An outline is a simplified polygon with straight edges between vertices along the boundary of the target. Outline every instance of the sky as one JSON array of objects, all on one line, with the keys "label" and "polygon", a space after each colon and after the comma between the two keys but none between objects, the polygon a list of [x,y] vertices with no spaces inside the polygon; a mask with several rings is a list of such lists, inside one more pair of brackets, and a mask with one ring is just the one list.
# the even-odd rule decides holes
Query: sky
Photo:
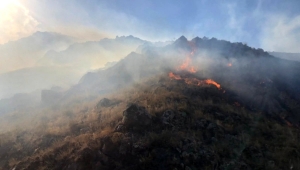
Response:
[{"label": "sky", "polygon": [[128,0],[124,1],[118,0],[0,0],[0,44],[16,40],[20,38],[28,36],[37,31],[57,32],[75,37],[83,41],[94,40],[98,40],[104,38],[113,38],[118,35],[132,35],[146,40],[155,41],[161,41],[174,40],[183,35],[190,39],[197,37],[206,37],[246,43],[250,46],[263,49],[269,51],[294,52],[300,52],[300,0],[294,0],[195,0],[186,1],[178,0]]}]

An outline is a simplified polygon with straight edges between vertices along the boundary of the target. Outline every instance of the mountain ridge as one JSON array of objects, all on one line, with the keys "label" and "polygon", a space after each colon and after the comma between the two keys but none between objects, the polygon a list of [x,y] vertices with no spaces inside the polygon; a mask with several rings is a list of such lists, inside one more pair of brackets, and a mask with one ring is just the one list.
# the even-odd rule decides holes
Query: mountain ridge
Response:
[{"label": "mountain ridge", "polygon": [[53,49],[56,50],[61,50],[65,48],[76,41],[71,37],[56,33],[42,32],[37,32],[27,37],[18,40],[9,42],[5,44],[0,45],[0,52],[1,54],[0,59],[5,62],[0,63],[0,73],[2,73],[19,69],[27,67],[31,67],[35,65],[36,61],[49,50]]},{"label": "mountain ridge", "polygon": [[[190,45],[191,41],[186,41],[182,38],[185,43],[181,45],[186,52],[182,51],[175,57],[172,52],[174,48],[176,52],[178,46],[176,42],[165,47],[161,48],[151,46],[150,50],[140,54],[132,53],[107,70],[102,70],[86,74],[73,89],[71,88],[68,94],[72,96],[73,91],[76,95],[76,91],[92,95],[108,93],[116,88],[125,87],[146,78],[172,70],[178,67],[180,63],[189,60],[194,60],[194,63],[190,61],[190,65],[194,64],[196,70],[200,68],[195,74],[211,78],[227,86],[232,90],[238,92],[240,98],[242,103],[248,103],[248,107],[260,108],[267,112],[274,112],[284,111],[286,106],[278,106],[274,105],[279,99],[274,100],[272,92],[280,94],[282,90],[287,93],[291,100],[299,100],[300,88],[296,85],[300,83],[300,79],[294,78],[297,73],[295,70],[300,70],[300,65],[287,61],[275,58],[261,49],[255,49],[241,43],[231,43],[227,41],[219,40],[214,38],[206,40],[201,40],[199,44]],[[286,114],[295,118],[292,122],[298,125],[300,120],[295,112],[292,114]],[[192,54],[188,51],[195,48],[193,54],[193,59],[186,57]],[[264,102],[268,101],[265,106],[261,106],[259,102]],[[249,92],[243,89],[250,88]],[[270,93],[268,97],[263,94]],[[240,84],[241,90],[236,84]],[[152,55],[157,53],[157,57]],[[286,71],[281,73],[281,69]],[[267,86],[269,90],[264,90]],[[269,66],[264,65],[268,62]],[[181,71],[177,69],[176,73]],[[262,101],[256,101],[257,98]],[[281,98],[280,102],[284,103]]]}]

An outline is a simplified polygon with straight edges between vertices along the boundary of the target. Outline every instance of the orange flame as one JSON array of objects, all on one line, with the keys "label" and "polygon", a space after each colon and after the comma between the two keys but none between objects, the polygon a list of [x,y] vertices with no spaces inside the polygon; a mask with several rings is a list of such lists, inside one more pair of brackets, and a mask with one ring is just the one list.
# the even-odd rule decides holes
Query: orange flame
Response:
[{"label": "orange flame", "polygon": [[196,49],[194,46],[192,52],[189,52],[191,53],[187,55],[185,61],[181,64],[179,68],[181,69],[179,70],[185,70],[191,73],[196,73],[196,70],[194,66],[191,66],[191,60],[192,56],[194,56]]},{"label": "orange flame", "polygon": [[181,80],[182,79],[181,76],[177,75],[176,75],[172,72],[170,72],[169,75],[170,78],[177,80]]},{"label": "orange flame", "polygon": [[191,73],[196,73],[196,71],[194,67],[192,66],[188,71]]},{"label": "orange flame", "polygon": [[[219,89],[221,89],[221,85],[216,82],[213,80],[212,79],[200,80],[196,78],[188,78],[184,77],[183,79],[180,75],[177,75],[170,71],[169,76],[171,79],[180,80],[184,80],[184,81],[186,84],[199,86],[204,84],[213,85],[217,87]],[[195,45],[191,44],[189,45],[192,47],[192,51],[187,55],[185,61],[180,65],[178,70],[185,70],[191,73],[195,73],[197,72],[194,66],[191,65],[191,59],[194,55],[196,51],[196,49]],[[231,62],[230,64],[229,62],[228,66],[232,66]]]},{"label": "orange flame", "polygon": [[205,79],[205,83],[215,85],[219,90],[221,86],[219,86],[221,85],[211,79],[207,79],[206,81]]},{"label": "orange flame", "polygon": [[186,70],[189,65],[191,59],[189,57],[187,58],[186,59],[183,63],[184,64],[180,65],[180,69],[182,70]]},{"label": "orange flame", "polygon": [[179,75],[177,75],[172,72],[171,73],[170,71],[169,76],[171,79],[180,80],[184,80],[184,81],[186,84],[200,86],[204,84],[213,85],[217,87],[219,89],[221,89],[221,85],[216,82],[213,80],[212,79],[200,80],[196,78],[183,78]]}]

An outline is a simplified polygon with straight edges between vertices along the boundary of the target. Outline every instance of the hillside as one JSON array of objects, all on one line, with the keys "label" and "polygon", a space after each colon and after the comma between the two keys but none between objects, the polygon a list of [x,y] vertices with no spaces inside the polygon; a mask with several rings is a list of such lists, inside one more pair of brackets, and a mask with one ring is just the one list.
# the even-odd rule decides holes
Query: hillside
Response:
[{"label": "hillside", "polygon": [[300,63],[276,58],[261,49],[255,49],[241,43],[233,43],[222,40],[202,38],[197,37],[188,41],[183,35],[173,43],[164,46],[142,45],[137,52],[133,52],[109,68],[88,73],[82,77],[78,84],[65,91],[45,90],[42,96],[45,102],[43,107],[35,108],[28,110],[16,110],[2,116],[0,120],[0,168],[5,169],[63,169],[67,170],[100,169],[259,169],[300,169],[299,139]]},{"label": "hillside", "polygon": [[[206,83],[200,85],[196,84],[188,84],[184,81],[174,79],[165,74],[135,85],[131,88],[112,94],[89,106],[85,104],[77,104],[72,107],[64,107],[72,110],[64,111],[55,109],[49,114],[43,114],[38,116],[36,125],[30,125],[33,127],[38,125],[39,129],[31,129],[30,132],[24,129],[1,135],[1,165],[5,168],[28,169],[153,169],[246,169],[287,169],[292,165],[296,170],[300,166],[297,160],[300,156],[298,152],[299,146],[299,129],[287,122],[278,120],[260,112],[250,110],[244,105],[235,99],[236,94],[225,87]],[[190,78],[205,79],[186,74]],[[5,162],[7,156],[11,157]],[[38,123],[43,120],[43,124]]]},{"label": "hillside", "polygon": [[[144,46],[140,53],[132,53],[110,68],[87,74],[83,76],[77,85],[73,87],[65,94],[64,99],[72,98],[72,96],[89,96],[93,98],[97,97],[97,95],[109,93],[117,89],[126,87],[145,79],[163,72],[185,70],[199,76],[203,76],[211,78],[221,83],[229,89],[237,93],[237,98],[250,109],[262,111],[272,115],[276,114],[276,116],[285,117],[296,124],[299,124],[300,118],[298,114],[300,108],[297,104],[300,99],[300,77],[298,76],[300,71],[300,64],[290,61],[276,58],[261,49],[255,49],[241,43],[233,43],[226,41],[214,39],[202,39],[197,37],[189,41],[184,37],[181,37],[172,44],[162,47]],[[293,105],[287,103],[295,103]]]}]

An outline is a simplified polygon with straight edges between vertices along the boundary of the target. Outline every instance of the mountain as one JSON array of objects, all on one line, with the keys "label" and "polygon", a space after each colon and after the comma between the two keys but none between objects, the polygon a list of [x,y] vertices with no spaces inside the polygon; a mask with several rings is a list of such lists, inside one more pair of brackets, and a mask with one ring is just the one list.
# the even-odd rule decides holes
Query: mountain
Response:
[{"label": "mountain", "polygon": [[297,113],[300,109],[297,104],[289,105],[300,100],[300,90],[299,86],[300,82],[299,74],[300,70],[300,64],[286,60],[276,58],[261,49],[255,49],[241,43],[232,43],[214,38],[208,39],[195,38],[189,41],[184,37],[181,37],[172,44],[162,47],[148,46],[144,46],[140,53],[133,52],[110,68],[89,73],[83,76],[77,85],[73,86],[64,96],[65,99],[75,96],[95,96],[112,92],[117,89],[123,88],[147,78],[167,72],[179,72],[183,71],[193,73],[198,76],[210,78],[225,86],[229,90],[235,91],[237,95],[236,98],[250,109],[256,110],[260,110],[268,114],[284,117],[299,126],[300,118]]},{"label": "mountain", "polygon": [[[17,93],[28,93],[37,90],[46,89],[55,85],[59,86],[68,87],[77,83],[82,75],[86,72],[104,67],[108,67],[107,63],[112,63],[117,61],[136,49],[140,45],[147,42],[132,36],[126,36],[116,37],[116,39],[104,39],[97,42],[73,43],[74,41],[69,37],[55,33],[37,32],[31,36],[14,42],[7,43],[0,48],[5,55],[0,57],[6,58],[10,58],[11,62],[7,60],[1,69],[9,66],[10,69],[14,68],[14,71],[10,71],[0,74],[0,99],[10,97]],[[25,68],[13,67],[18,64],[22,67],[28,66]],[[26,63],[22,61],[26,59]]]},{"label": "mountain", "polygon": [[64,49],[75,42],[75,39],[71,37],[56,33],[50,32],[36,32],[30,36],[20,39],[16,41],[13,41],[0,45],[0,55],[1,53],[0,60],[2,61],[0,64],[0,73],[8,72],[11,71],[23,68],[30,67],[34,66],[37,61],[49,50],[54,50],[59,51]]},{"label": "mountain", "polygon": [[[294,169],[300,169],[299,155],[300,93],[300,63],[277,58],[262,49],[256,49],[241,43],[232,43],[228,41],[196,37],[190,41],[183,36],[172,43],[164,46],[156,46],[147,43],[140,46],[136,52],[132,52],[109,68],[88,73],[83,76],[78,83],[68,90],[52,89],[43,91],[42,98],[48,105],[25,112],[18,110],[5,115],[0,120],[0,165],[5,169],[117,169]],[[33,119],[28,118],[24,114],[29,114]],[[4,120],[12,120],[9,124]]]},{"label": "mountain", "polygon": [[36,109],[40,107],[41,96],[41,92],[37,90],[37,91],[29,93],[17,93],[12,96],[13,97],[8,98],[0,99],[0,115],[4,115],[8,113],[20,112],[20,111],[24,113],[25,112],[29,112]]},{"label": "mountain", "polygon": [[44,57],[39,60],[38,64],[45,66],[53,65],[66,66],[72,66],[80,68],[86,70],[97,69],[104,66],[104,63],[117,61],[131,52],[136,50],[139,46],[148,42],[132,36],[124,36],[118,37],[118,36],[114,39],[105,39],[98,41],[80,43],[76,43],[70,46],[66,49],[58,52],[54,50],[51,50],[46,53]]},{"label": "mountain", "polygon": [[270,54],[276,57],[288,60],[296,61],[300,61],[300,53],[292,53],[276,52],[269,52]]},{"label": "mountain", "polygon": [[55,66],[57,67],[51,66],[53,67],[39,67],[25,68],[10,72],[5,72],[7,73],[0,74],[0,98],[7,98],[12,96],[17,93],[29,93],[38,90],[49,88],[53,86],[60,86],[69,88],[72,85],[77,83],[79,79],[84,73],[77,69],[73,67],[63,67]]}]

